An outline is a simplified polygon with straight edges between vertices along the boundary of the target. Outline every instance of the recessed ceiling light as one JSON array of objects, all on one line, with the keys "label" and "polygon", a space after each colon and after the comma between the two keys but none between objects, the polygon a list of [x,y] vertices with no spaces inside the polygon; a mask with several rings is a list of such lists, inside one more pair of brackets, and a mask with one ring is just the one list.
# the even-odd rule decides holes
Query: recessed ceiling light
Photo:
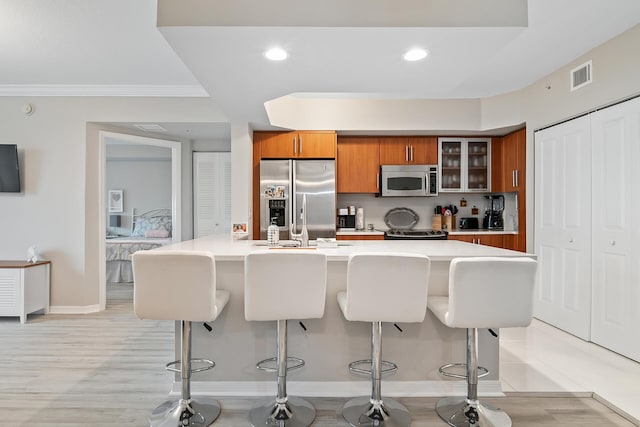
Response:
[{"label": "recessed ceiling light", "polygon": [[428,53],[428,51],[424,49],[420,48],[413,48],[415,49],[411,49],[404,54],[403,59],[407,61],[418,61],[423,59],[427,57]]},{"label": "recessed ceiling light", "polygon": [[265,53],[266,58],[267,58],[274,61],[278,61],[285,60],[288,56],[287,52],[284,49],[277,47],[267,50]]}]

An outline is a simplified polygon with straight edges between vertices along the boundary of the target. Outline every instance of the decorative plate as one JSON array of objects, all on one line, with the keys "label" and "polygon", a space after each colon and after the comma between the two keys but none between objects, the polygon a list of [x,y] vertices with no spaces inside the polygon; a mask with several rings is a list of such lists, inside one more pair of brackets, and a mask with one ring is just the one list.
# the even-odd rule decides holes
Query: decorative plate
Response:
[{"label": "decorative plate", "polygon": [[419,221],[419,217],[417,213],[411,209],[404,207],[399,208],[393,208],[385,215],[384,220],[385,224],[391,229],[410,229],[414,227]]}]

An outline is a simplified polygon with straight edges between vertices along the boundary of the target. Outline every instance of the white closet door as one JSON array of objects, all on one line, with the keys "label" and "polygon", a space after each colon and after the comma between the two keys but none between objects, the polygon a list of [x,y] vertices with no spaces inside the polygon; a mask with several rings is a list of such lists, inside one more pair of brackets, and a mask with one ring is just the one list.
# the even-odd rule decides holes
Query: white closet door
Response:
[{"label": "white closet door", "polygon": [[589,117],[585,116],[538,132],[535,136],[535,243],[539,266],[535,305],[535,317],[586,340],[590,339],[591,288],[591,149]]},{"label": "white closet door", "polygon": [[229,152],[195,152],[193,156],[193,192],[194,238],[215,234],[230,233],[231,227],[230,221],[231,215],[231,157]]},{"label": "white closet door", "polygon": [[593,172],[593,285],[592,341],[640,362],[640,228],[637,220],[640,216],[640,98],[592,113]]}]

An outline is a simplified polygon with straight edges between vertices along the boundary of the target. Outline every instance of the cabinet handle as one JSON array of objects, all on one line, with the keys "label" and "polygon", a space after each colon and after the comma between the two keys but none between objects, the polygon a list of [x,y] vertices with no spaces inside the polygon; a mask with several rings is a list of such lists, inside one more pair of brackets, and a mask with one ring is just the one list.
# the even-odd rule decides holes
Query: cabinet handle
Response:
[{"label": "cabinet handle", "polygon": [[379,192],[380,189],[380,179],[379,172],[376,176],[376,187]]},{"label": "cabinet handle", "polygon": [[296,137],[294,137],[293,140],[293,150],[295,156],[297,153],[297,144]]},{"label": "cabinet handle", "polygon": [[516,188],[519,187],[519,170],[515,170],[515,184],[516,184],[515,186]]},{"label": "cabinet handle", "polygon": [[477,240],[477,244],[480,245],[481,244],[481,240],[479,237]]},{"label": "cabinet handle", "polygon": [[303,144],[302,136],[299,136],[299,154],[302,155],[303,147],[302,142]]},{"label": "cabinet handle", "polygon": [[412,145],[410,148],[410,159],[412,163],[414,160],[414,148]]},{"label": "cabinet handle", "polygon": [[405,146],[405,162],[408,162],[409,160],[409,156],[408,152],[409,148],[408,146]]},{"label": "cabinet handle", "polygon": [[515,170],[512,170],[512,187],[516,188],[515,179]]},{"label": "cabinet handle", "polygon": [[612,246],[615,246],[616,242],[615,240],[612,240],[608,243]]}]

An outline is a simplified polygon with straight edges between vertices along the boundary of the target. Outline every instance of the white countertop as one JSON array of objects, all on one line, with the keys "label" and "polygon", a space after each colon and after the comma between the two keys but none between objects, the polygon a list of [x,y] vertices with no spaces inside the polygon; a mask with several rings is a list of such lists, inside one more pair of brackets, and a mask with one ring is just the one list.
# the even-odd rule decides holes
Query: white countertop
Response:
[{"label": "white countertop", "polygon": [[[338,247],[333,248],[297,249],[292,250],[316,250],[326,254],[329,261],[346,261],[350,254],[363,251],[374,252],[416,253],[428,255],[433,261],[448,261],[457,257],[495,256],[500,257],[535,257],[535,255],[504,249],[452,240],[422,240],[418,241],[396,240],[341,240]],[[214,235],[161,247],[155,250],[187,250],[211,252],[219,261],[242,261],[247,253],[273,250],[266,246],[266,241],[234,240],[230,236],[222,235]]]},{"label": "white countertop", "polygon": [[[476,229],[455,229],[448,232],[449,234],[454,235],[480,235],[478,234],[487,235],[493,234],[504,235],[513,235],[518,234],[518,230],[498,230]],[[336,235],[341,236],[351,236],[374,235],[380,236],[384,235],[384,231],[378,230],[369,231],[365,230],[360,231],[354,230],[350,230],[340,229],[336,231]]]}]

